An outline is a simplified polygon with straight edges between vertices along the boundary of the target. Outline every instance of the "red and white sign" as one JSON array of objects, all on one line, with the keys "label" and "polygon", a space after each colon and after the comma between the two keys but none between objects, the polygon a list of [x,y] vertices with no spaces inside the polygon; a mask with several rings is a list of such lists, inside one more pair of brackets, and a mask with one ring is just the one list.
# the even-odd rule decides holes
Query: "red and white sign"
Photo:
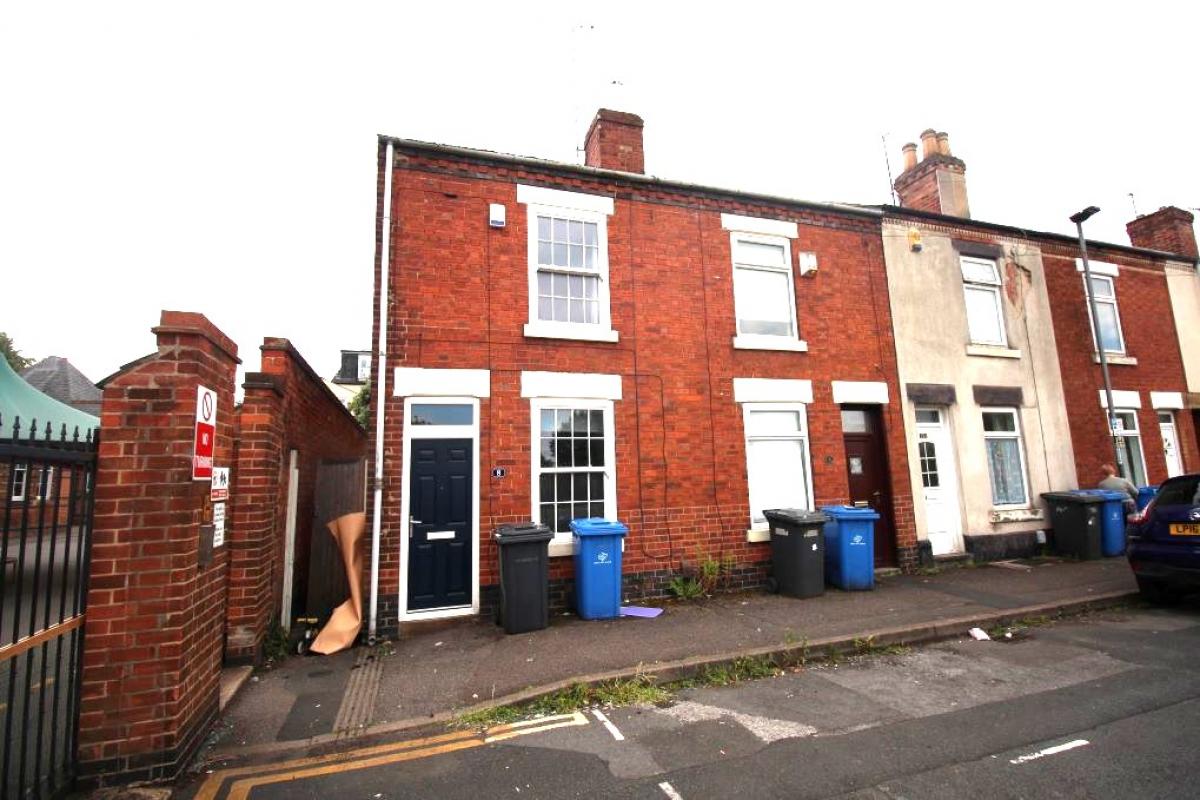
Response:
[{"label": "red and white sign", "polygon": [[215,429],[217,418],[217,396],[214,391],[199,384],[197,388],[193,465],[193,480],[211,480],[215,445]]}]

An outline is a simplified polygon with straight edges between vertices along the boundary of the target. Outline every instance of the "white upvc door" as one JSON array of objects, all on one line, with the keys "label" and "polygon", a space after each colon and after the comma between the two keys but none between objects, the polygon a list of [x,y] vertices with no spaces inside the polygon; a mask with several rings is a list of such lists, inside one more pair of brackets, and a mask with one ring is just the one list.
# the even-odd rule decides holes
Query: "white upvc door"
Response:
[{"label": "white upvc door", "polygon": [[922,482],[925,512],[926,533],[934,555],[962,553],[963,549],[962,529],[953,448],[944,412],[939,408],[921,407],[916,409],[918,444],[918,468]]},{"label": "white upvc door", "polygon": [[1173,415],[1169,412],[1159,412],[1158,416],[1163,447],[1166,462],[1168,477],[1173,477],[1183,474],[1183,468],[1179,452],[1179,444]]}]

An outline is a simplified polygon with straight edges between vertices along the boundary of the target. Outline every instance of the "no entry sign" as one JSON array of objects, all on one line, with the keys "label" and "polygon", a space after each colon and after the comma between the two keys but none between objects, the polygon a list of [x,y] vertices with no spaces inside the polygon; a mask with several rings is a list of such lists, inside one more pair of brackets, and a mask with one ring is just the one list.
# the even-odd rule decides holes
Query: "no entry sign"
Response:
[{"label": "no entry sign", "polygon": [[211,480],[212,474],[215,443],[215,429],[217,417],[217,396],[214,391],[199,384],[197,388],[197,401],[196,405],[193,465],[193,480]]}]

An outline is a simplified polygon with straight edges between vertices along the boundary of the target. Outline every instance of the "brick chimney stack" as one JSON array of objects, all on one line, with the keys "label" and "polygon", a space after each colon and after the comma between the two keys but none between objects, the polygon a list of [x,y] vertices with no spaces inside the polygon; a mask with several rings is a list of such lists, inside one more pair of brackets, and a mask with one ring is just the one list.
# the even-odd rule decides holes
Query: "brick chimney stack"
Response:
[{"label": "brick chimney stack", "polygon": [[917,147],[914,143],[905,144],[902,148],[905,170],[895,181],[895,187],[903,207],[966,218],[970,218],[965,177],[965,163],[951,154],[948,133],[928,129],[921,134],[921,161],[916,161]]},{"label": "brick chimney stack", "polygon": [[1151,214],[1141,215],[1127,224],[1127,232],[1133,246],[1172,253],[1194,259],[1198,257],[1197,242],[1193,225],[1194,214],[1174,206],[1166,206]]},{"label": "brick chimney stack", "polygon": [[592,167],[644,174],[643,129],[643,120],[635,114],[605,109],[600,109],[593,120],[585,138],[585,165]]}]

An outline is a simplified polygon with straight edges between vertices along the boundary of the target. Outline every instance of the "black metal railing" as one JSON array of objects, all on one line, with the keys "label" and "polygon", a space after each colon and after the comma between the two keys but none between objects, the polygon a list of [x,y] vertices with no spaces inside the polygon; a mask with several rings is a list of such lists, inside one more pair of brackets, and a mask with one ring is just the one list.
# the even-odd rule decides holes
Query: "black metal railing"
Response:
[{"label": "black metal railing", "polygon": [[42,429],[33,421],[23,430],[20,418],[0,423],[0,688],[0,798],[53,797],[69,789],[75,773],[85,610],[90,559],[92,512],[99,430]]}]

